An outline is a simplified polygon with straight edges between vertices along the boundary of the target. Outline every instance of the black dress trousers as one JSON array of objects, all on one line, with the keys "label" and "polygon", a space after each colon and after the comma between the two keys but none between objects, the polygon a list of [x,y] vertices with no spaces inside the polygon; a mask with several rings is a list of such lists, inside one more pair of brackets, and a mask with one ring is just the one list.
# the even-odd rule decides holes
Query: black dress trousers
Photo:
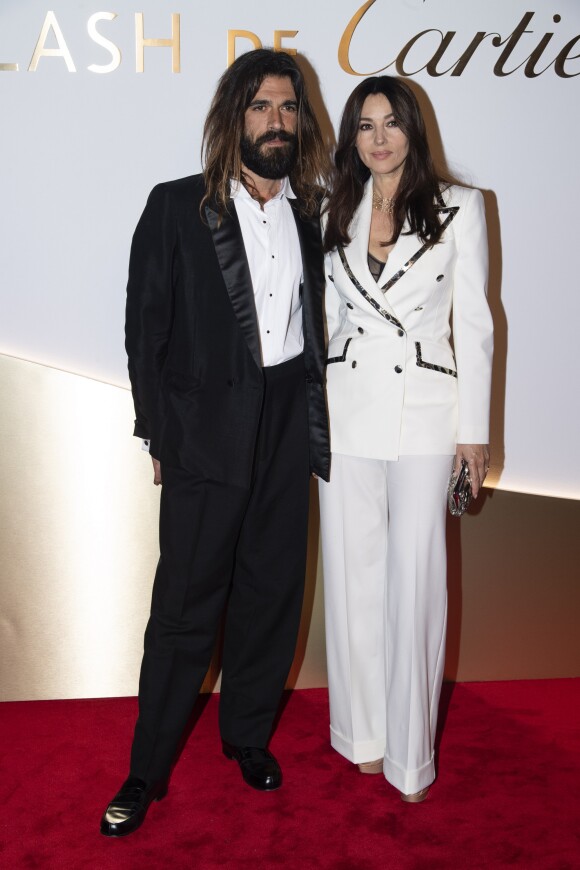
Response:
[{"label": "black dress trousers", "polygon": [[209,665],[222,613],[227,605],[220,704],[221,738],[237,746],[265,747],[293,659],[302,606],[306,555],[309,485],[308,427],[304,362],[303,355],[264,370],[265,392],[255,451],[254,473],[249,489],[212,481],[184,469],[164,465],[160,515],[160,558],[154,582],[151,613],[146,632],[139,688],[139,710],[131,756],[131,773],[150,783],[168,775],[178,746]]}]

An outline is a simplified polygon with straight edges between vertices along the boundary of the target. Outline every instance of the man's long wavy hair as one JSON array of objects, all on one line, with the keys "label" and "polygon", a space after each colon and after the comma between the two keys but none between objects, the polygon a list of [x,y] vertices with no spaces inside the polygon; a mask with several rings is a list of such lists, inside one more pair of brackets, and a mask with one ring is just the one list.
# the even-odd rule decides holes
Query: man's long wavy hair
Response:
[{"label": "man's long wavy hair", "polygon": [[364,101],[369,95],[382,94],[390,101],[395,119],[408,140],[409,149],[396,195],[393,214],[393,231],[391,239],[384,239],[383,246],[393,244],[400,235],[406,218],[409,223],[409,233],[416,233],[424,243],[437,244],[441,235],[441,225],[437,215],[437,201],[443,180],[436,172],[428,145],[424,120],[415,96],[405,82],[390,76],[368,77],[356,87],[347,100],[342,116],[335,158],[335,168],[332,189],[325,208],[328,215],[323,248],[327,251],[350,244],[349,226],[362,198],[365,184],[370,176],[370,172],[358,155],[356,143]]},{"label": "man's long wavy hair", "polygon": [[301,211],[307,217],[314,216],[319,206],[322,188],[327,186],[329,175],[329,162],[320,128],[307,96],[303,76],[297,64],[289,54],[268,49],[257,49],[240,56],[224,73],[220,80],[205,123],[202,146],[203,173],[206,185],[206,193],[201,204],[201,211],[207,202],[216,203],[220,217],[228,210],[231,180],[245,182],[241,158],[241,142],[245,129],[245,113],[266,76],[287,77],[291,80],[297,99],[297,159],[289,177],[292,188],[297,197]]}]

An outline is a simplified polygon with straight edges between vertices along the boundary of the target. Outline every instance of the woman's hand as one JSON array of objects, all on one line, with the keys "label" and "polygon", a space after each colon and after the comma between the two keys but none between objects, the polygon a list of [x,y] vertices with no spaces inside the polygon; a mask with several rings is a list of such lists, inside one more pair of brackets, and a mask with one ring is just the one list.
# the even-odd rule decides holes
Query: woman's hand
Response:
[{"label": "woman's hand", "polygon": [[468,465],[470,479],[473,497],[477,498],[480,489],[483,484],[489,468],[490,460],[489,445],[477,444],[457,444],[454,465],[454,473],[457,474],[461,466],[461,460],[465,459]]}]

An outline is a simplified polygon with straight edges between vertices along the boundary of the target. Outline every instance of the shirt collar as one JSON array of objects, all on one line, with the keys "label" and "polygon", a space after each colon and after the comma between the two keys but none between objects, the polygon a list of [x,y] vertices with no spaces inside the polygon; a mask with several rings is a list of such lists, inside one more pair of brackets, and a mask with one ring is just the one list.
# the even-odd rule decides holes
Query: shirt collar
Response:
[{"label": "shirt collar", "polygon": [[[240,181],[231,179],[230,184],[230,194],[232,199],[253,199],[248,191]],[[280,199],[285,196],[287,198],[296,199],[296,195],[293,191],[288,177],[284,177],[281,182],[280,189],[273,199]]]}]

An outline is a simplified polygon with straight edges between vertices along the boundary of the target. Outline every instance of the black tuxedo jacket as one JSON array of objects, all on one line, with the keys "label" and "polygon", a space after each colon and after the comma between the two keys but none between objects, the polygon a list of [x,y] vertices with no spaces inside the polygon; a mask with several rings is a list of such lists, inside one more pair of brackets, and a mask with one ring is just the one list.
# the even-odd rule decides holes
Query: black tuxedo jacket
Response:
[{"label": "black tuxedo jacket", "polygon": [[[249,486],[264,389],[257,318],[250,273],[239,223],[233,203],[219,226],[217,212],[205,205],[206,224],[200,217],[200,203],[205,191],[203,177],[198,175],[158,185],[153,189],[133,237],[130,259],[126,315],[126,350],[136,414],[134,434],[150,440],[150,453],[162,462],[183,467],[206,478],[241,486]],[[302,251],[304,277],[302,287],[305,374],[308,403],[311,470],[327,481],[330,459],[327,412],[324,390],[323,263],[318,217],[306,221],[299,213],[296,201],[291,200]]]}]

